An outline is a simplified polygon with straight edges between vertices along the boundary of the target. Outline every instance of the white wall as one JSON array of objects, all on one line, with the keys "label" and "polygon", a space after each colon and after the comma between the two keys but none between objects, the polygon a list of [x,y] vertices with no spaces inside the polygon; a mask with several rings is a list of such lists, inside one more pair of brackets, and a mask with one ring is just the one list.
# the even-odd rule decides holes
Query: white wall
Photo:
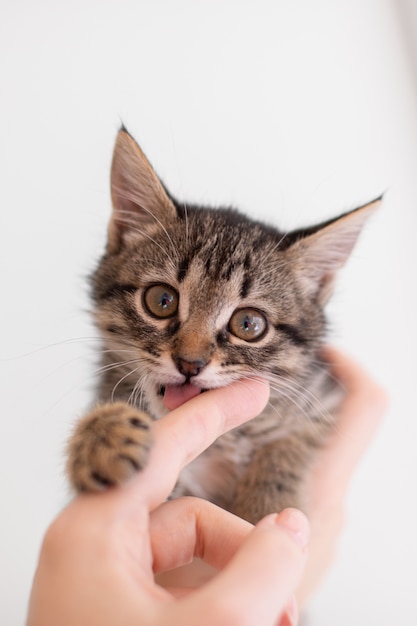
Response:
[{"label": "white wall", "polygon": [[312,222],[365,202],[388,188],[383,208],[369,227],[343,277],[332,308],[334,322],[333,341],[355,354],[389,389],[393,401],[386,422],[356,476],[349,499],[350,516],[337,562],[311,607],[308,626],[391,626],[416,619],[414,570],[417,557],[415,492],[417,427],[415,402],[416,314],[417,109],[416,86],[395,0],[246,1],[74,0],[70,3],[3,0],[0,10],[0,120],[1,355],[3,412],[0,418],[0,491],[2,498],[0,521],[0,623],[9,626],[22,624],[42,532],[69,496],[63,472],[63,451],[69,427],[89,401],[93,382],[95,334],[88,321],[85,278],[102,249],[109,210],[108,173],[113,141],[121,118],[134,134],[173,193],[191,200],[232,203],[286,228]]}]

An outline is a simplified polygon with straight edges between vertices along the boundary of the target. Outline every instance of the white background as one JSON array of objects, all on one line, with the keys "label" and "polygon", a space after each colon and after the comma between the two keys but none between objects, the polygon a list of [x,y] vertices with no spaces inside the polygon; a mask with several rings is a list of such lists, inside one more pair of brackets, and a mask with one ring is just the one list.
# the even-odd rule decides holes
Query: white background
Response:
[{"label": "white background", "polygon": [[366,202],[388,189],[382,209],[371,222],[344,273],[332,306],[332,340],[358,357],[391,392],[391,406],[380,433],[357,472],[349,497],[349,518],[336,563],[310,608],[308,626],[387,626],[416,621],[416,443],[416,321],[417,103],[413,1],[365,0],[244,1],[76,0],[69,2],[2,0],[0,7],[0,149],[1,359],[2,409],[0,417],[0,623],[5,626],[22,624],[41,538],[49,522],[68,499],[63,451],[70,426],[90,401],[94,375],[95,330],[89,325],[86,277],[103,248],[110,207],[108,176],[113,142],[121,119],[136,137],[170,190],[181,198],[202,202],[231,203],[286,228],[311,223]]}]

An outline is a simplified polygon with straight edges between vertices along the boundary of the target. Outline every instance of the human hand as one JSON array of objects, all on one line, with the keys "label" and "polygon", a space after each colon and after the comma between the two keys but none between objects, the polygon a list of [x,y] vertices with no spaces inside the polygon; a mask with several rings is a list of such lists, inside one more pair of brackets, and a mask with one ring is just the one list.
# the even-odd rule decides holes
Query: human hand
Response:
[{"label": "human hand", "polygon": [[338,540],[343,526],[345,515],[345,499],[350,481],[361,457],[372,440],[379,426],[388,402],[386,392],[352,359],[333,348],[326,348],[325,356],[331,365],[333,375],[346,388],[346,395],[336,420],[336,428],[319,454],[310,476],[310,488],[309,519],[311,526],[308,560],[301,584],[297,592],[298,603],[301,608],[320,582],[324,574],[334,559]]},{"label": "human hand", "polygon": [[[310,475],[310,484],[307,491],[310,495],[308,510],[311,529],[307,563],[301,583],[296,594],[299,608],[305,606],[306,602],[318,585],[334,559],[345,516],[345,501],[349,484],[361,456],[371,441],[379,425],[387,404],[387,397],[383,389],[352,359],[333,348],[326,348],[324,357],[329,361],[335,377],[345,387],[346,395],[336,421],[336,428],[318,454]],[[213,574],[213,569],[196,560],[192,565],[173,572],[168,572],[160,581],[165,585],[180,583],[184,585],[207,581]]]},{"label": "human hand", "polygon": [[[27,626],[131,626],[141,624],[156,626],[180,625],[185,626],[224,624],[285,626],[297,623],[296,610],[292,597],[301,577],[306,558],[308,525],[302,513],[291,509],[265,518],[255,527],[208,502],[192,498],[164,502],[171,491],[181,469],[214,441],[218,436],[259,413],[267,401],[267,386],[255,381],[246,381],[199,395],[155,424],[155,443],[148,466],[127,484],[100,494],[80,495],[62,512],[48,530],[42,548],[32,590]],[[186,589],[166,590],[155,583],[154,574],[189,562],[196,555],[221,571],[210,582],[193,592]]]}]

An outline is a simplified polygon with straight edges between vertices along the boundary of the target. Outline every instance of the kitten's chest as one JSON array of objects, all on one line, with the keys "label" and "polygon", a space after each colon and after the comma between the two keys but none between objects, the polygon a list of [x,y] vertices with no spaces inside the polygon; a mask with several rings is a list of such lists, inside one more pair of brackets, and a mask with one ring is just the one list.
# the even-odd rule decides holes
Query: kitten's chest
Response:
[{"label": "kitten's chest", "polygon": [[246,469],[255,451],[267,443],[278,438],[284,437],[288,430],[286,426],[277,423],[276,415],[271,409],[250,423],[223,435],[211,446],[184,469],[181,474],[173,495],[175,497],[190,495],[207,499],[220,506],[227,508],[234,496],[237,483]]},{"label": "kitten's chest", "polygon": [[341,399],[341,392],[325,374],[321,373],[315,385],[311,387],[315,392],[310,391],[300,396],[296,400],[280,395],[271,398],[269,403],[263,413],[253,420],[222,436],[209,448],[183,470],[173,494],[174,497],[191,495],[207,499],[227,509],[234,498],[237,484],[247,469],[255,452],[276,441],[296,436],[302,439],[307,438],[310,442],[315,441],[320,445],[334,423],[333,414]]},{"label": "kitten's chest", "polygon": [[236,484],[250,460],[253,453],[254,445],[250,438],[235,431],[221,437],[182,471],[172,496],[177,497],[190,495],[207,499],[220,506],[227,507],[234,495]]}]

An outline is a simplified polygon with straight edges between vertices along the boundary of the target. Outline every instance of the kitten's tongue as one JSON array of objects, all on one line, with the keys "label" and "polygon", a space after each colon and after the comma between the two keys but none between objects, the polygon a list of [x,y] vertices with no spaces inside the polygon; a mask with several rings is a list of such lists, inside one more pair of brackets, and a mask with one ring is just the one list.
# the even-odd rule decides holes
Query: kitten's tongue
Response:
[{"label": "kitten's tongue", "polygon": [[198,387],[189,383],[184,384],[179,386],[167,385],[165,391],[163,402],[166,408],[173,410],[180,406],[186,402],[199,394],[202,390]]}]

